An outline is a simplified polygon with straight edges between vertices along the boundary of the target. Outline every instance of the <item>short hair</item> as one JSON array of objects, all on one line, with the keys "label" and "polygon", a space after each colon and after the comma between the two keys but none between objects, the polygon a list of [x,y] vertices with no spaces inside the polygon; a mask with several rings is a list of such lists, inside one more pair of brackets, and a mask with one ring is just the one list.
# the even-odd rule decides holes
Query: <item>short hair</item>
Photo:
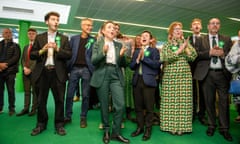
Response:
[{"label": "short hair", "polygon": [[119,31],[120,29],[120,24],[115,22],[114,21],[114,25],[119,27]]},{"label": "short hair", "polygon": [[44,18],[45,22],[46,21],[51,17],[49,16],[55,16],[60,17],[60,14],[56,12],[52,11],[48,13],[47,13]]},{"label": "short hair", "polygon": [[29,27],[28,32],[33,31],[31,32],[36,32],[37,33],[36,29],[32,28],[30,28]]},{"label": "short hair", "polygon": [[140,34],[147,33],[149,34],[151,39],[153,38],[153,36],[151,32],[147,30],[145,30]]},{"label": "short hair", "polygon": [[200,22],[201,24],[202,22],[202,20],[198,18],[194,18],[191,23],[191,24],[196,21]]},{"label": "short hair", "polygon": [[88,21],[93,22],[93,20],[89,18],[83,18],[81,21],[81,25],[84,21]]}]

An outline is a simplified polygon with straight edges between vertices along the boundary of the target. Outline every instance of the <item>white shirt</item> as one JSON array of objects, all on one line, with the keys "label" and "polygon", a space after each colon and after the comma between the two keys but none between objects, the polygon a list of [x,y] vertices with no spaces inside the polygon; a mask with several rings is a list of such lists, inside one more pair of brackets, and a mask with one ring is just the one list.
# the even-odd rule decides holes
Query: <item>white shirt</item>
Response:
[{"label": "white shirt", "polygon": [[[215,69],[222,69],[222,65],[221,61],[219,57],[217,57],[218,61],[217,59],[217,63],[213,63],[213,59],[212,61],[213,57],[212,59],[211,57],[210,68]],[[212,46],[213,36],[215,36],[216,43],[217,47],[219,44],[219,40],[218,35],[213,35],[209,34],[209,42],[211,50],[213,47]]]},{"label": "white shirt", "polygon": [[[47,53],[47,59],[45,65],[46,66],[50,65],[54,65],[54,49],[52,48],[48,48],[48,53],[47,51],[48,55]],[[53,33],[49,33],[48,31],[48,42],[55,42],[56,32]]]},{"label": "white shirt", "polygon": [[116,56],[115,52],[116,54],[114,45],[113,41],[109,42],[105,42],[106,45],[108,45],[108,50],[106,56],[106,63],[116,64]]}]

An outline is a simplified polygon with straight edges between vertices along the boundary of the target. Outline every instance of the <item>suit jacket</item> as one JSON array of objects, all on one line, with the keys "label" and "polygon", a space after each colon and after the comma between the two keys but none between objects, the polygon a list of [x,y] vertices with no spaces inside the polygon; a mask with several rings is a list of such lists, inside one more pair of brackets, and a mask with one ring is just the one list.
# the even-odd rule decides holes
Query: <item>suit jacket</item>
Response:
[{"label": "suit jacket", "polygon": [[[200,49],[201,45],[201,44],[202,40],[201,42],[202,36],[196,37],[195,38],[195,44],[193,41],[193,35],[189,37],[190,44],[191,44],[196,51],[198,51]],[[196,67],[198,60],[198,56],[193,62],[189,62],[189,63],[191,67],[191,71],[192,75],[193,75],[196,68]]]},{"label": "suit jacket", "polygon": [[133,55],[133,57],[130,64],[130,68],[134,71],[133,80],[133,86],[136,86],[138,79],[140,63],[142,63],[142,74],[144,82],[147,86],[156,87],[157,85],[157,83],[156,78],[159,72],[160,68],[160,57],[159,52],[156,48],[152,48],[150,47],[146,50],[149,51],[149,55],[148,56],[144,56],[143,60],[139,63],[138,64],[136,60],[141,49],[136,49]]},{"label": "suit jacket", "polygon": [[[5,56],[4,60],[1,60],[0,62],[7,63],[9,67],[0,73],[15,74],[18,72],[19,60],[21,55],[21,51],[19,45],[16,43],[12,41],[10,41],[8,42],[6,47],[7,47],[5,54]],[[4,45],[4,40],[3,40],[1,41],[0,42],[0,50]]]},{"label": "suit jacket", "polygon": [[[60,82],[66,82],[67,78],[68,80],[67,70],[67,66],[66,61],[70,59],[72,55],[72,52],[69,45],[68,37],[65,36],[59,33],[58,32],[56,36],[59,36],[61,40],[60,45],[59,52],[54,52],[54,60],[56,73],[58,78]],[[40,77],[46,62],[47,58],[47,52],[41,55],[39,55],[39,50],[41,50],[44,46],[44,45],[48,43],[48,33],[46,32],[38,35],[37,35],[30,54],[30,58],[33,60],[36,60],[36,65],[34,69],[32,74],[33,80],[33,82],[36,82],[39,78]]]},{"label": "suit jacket", "polygon": [[[198,61],[194,74],[194,78],[198,80],[202,80],[206,77],[208,72],[210,68],[210,66],[211,58],[209,54],[210,48],[209,35],[204,35],[201,41],[202,45],[201,48],[200,46],[198,51],[197,49],[198,57]],[[219,41],[223,41],[224,43],[224,44],[223,48],[225,57],[228,53],[229,52],[232,45],[232,41],[231,41],[230,37],[225,36],[221,35],[218,35]],[[224,74],[228,81],[229,80],[231,79],[231,73],[227,71],[227,70],[225,66],[225,58],[220,58],[221,60],[222,65]]]},{"label": "suit jacket", "polygon": [[[29,44],[25,46],[23,50],[21,61],[22,67],[24,67],[27,59],[26,60],[28,53]],[[29,67],[27,68],[31,69],[32,72],[36,64],[36,61],[35,60],[31,60],[30,58],[29,63]]]},{"label": "suit jacket", "polygon": [[[97,88],[101,86],[106,76],[105,74],[106,72],[106,55],[103,53],[104,39],[102,39],[100,40],[95,42],[93,46],[92,58],[91,59],[92,62],[95,67],[95,69],[91,78],[91,80],[90,85]],[[124,79],[123,74],[121,68],[126,66],[126,62],[125,57],[126,56],[120,57],[120,51],[122,47],[122,44],[118,42],[114,41],[113,41],[115,49],[116,63],[116,67],[118,76],[120,80],[122,86],[124,86]]]},{"label": "suit jacket", "polygon": [[[70,46],[72,50],[72,57],[67,63],[69,73],[73,67],[74,64],[77,58],[79,46],[81,38],[80,34],[75,36],[71,37],[70,44]],[[85,54],[85,58],[87,66],[91,74],[93,73],[94,67],[91,61],[92,51],[92,47],[94,43],[95,39],[93,37],[89,36],[88,37],[88,42],[85,46],[86,49]]]}]

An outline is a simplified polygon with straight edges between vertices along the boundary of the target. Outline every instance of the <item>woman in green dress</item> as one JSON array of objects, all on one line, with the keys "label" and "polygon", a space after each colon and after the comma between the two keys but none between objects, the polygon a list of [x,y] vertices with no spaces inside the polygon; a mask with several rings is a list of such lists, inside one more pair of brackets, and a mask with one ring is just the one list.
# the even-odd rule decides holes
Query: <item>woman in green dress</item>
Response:
[{"label": "woman in green dress", "polygon": [[192,133],[192,76],[188,62],[194,60],[197,56],[195,49],[190,45],[188,39],[184,39],[183,34],[182,27],[182,23],[178,22],[174,22],[169,26],[168,37],[168,41],[163,47],[161,54],[162,61],[164,62],[163,74],[162,89],[161,93],[160,116],[160,127],[162,131],[166,131],[172,134],[177,135],[181,135],[184,133]]}]

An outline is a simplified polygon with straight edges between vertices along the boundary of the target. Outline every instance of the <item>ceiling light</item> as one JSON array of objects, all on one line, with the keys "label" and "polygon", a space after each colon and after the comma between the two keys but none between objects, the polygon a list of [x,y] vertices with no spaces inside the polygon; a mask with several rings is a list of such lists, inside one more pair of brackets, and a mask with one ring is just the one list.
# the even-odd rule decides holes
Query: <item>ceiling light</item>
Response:
[{"label": "ceiling light", "polygon": [[[133,23],[125,22],[112,20],[115,22],[121,24],[135,26],[142,27],[151,28],[155,29],[168,30],[168,27],[163,27],[157,26],[147,25],[141,24]],[[89,18],[95,21],[98,21],[103,22],[108,20],[101,19]],[[87,17],[80,17],[76,16],[75,18],[79,19],[83,19]],[[193,33],[191,31],[187,30],[183,30],[184,32]]]},{"label": "ceiling light", "polygon": [[52,3],[35,1],[25,0],[1,0],[0,7],[0,18],[12,19],[19,20],[25,20],[32,21],[43,22],[45,14],[49,12],[50,11],[55,11],[61,14],[60,23],[63,24],[67,24],[69,15],[70,13],[71,6],[69,5],[65,5]]},{"label": "ceiling light", "polygon": [[235,18],[229,17],[227,18],[235,21],[240,21],[240,19],[239,18]]}]

